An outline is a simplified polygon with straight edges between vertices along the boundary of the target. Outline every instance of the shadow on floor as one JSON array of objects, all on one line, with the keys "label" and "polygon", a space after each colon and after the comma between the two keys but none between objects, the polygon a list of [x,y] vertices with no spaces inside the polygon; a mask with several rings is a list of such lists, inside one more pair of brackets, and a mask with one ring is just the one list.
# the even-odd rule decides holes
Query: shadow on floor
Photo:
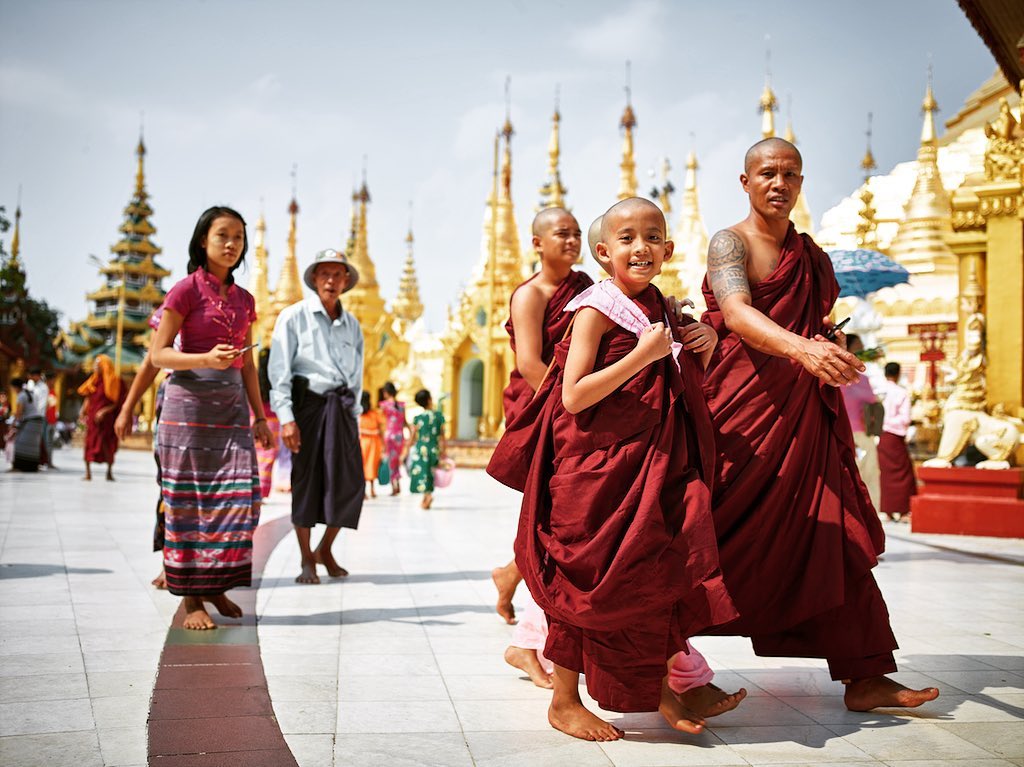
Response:
[{"label": "shadow on floor", "polygon": [[[426,583],[433,583],[468,580],[473,581],[489,580],[491,576],[490,571],[462,571],[427,573],[379,573],[351,574],[341,579],[328,579],[324,577],[321,569],[321,581],[348,583],[367,583],[377,585],[413,584]],[[259,588],[296,587],[308,588],[309,584],[296,584],[294,577],[263,578]]]},{"label": "shadow on floor", "polygon": [[269,615],[259,616],[258,625],[347,625],[378,622],[401,622],[419,625],[459,625],[463,622],[459,620],[439,620],[443,617],[463,613],[473,613],[492,614],[494,608],[477,604],[457,604],[417,607],[389,608],[361,608],[303,615]]},{"label": "shadow on floor", "polygon": [[0,564],[0,580],[7,579],[46,577],[51,575],[76,574],[111,574],[112,570],[96,568],[67,567],[63,565],[18,563]]}]

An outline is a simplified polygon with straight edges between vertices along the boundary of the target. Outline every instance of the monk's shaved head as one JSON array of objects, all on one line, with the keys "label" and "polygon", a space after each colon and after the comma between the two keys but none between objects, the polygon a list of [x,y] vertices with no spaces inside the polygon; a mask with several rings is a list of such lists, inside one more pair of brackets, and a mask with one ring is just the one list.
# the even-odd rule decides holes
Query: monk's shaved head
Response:
[{"label": "monk's shaved head", "polygon": [[770,137],[758,141],[747,150],[744,160],[744,173],[749,175],[752,167],[764,154],[771,152],[791,152],[796,158],[802,171],[802,155],[794,144],[784,139],[776,137]]},{"label": "monk's shaved head", "polygon": [[542,210],[535,216],[532,226],[532,235],[536,237],[542,236],[561,218],[566,216],[576,223],[575,217],[565,209],[558,207],[550,207]]},{"label": "monk's shaved head", "polygon": [[663,234],[667,232],[667,227],[662,209],[652,202],[644,198],[632,197],[621,201],[612,206],[601,218],[601,226],[600,241],[607,242],[611,237],[615,228],[621,220],[642,211],[651,211],[656,212],[660,220]]},{"label": "monk's shaved head", "polygon": [[601,240],[602,224],[604,217],[603,215],[597,218],[590,226],[587,237],[590,251],[593,258],[597,259],[597,253],[596,249],[597,243]]}]

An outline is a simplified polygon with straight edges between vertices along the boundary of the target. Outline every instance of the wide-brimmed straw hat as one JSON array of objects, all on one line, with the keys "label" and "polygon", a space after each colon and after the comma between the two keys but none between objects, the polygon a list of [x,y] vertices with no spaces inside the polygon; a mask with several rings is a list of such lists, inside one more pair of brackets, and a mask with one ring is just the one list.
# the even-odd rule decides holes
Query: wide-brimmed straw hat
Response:
[{"label": "wide-brimmed straw hat", "polygon": [[333,249],[325,249],[315,254],[313,262],[306,268],[303,277],[304,282],[311,290],[317,290],[313,278],[316,267],[322,264],[340,264],[347,268],[349,277],[347,286],[342,292],[348,292],[358,283],[359,273],[356,267],[349,261],[344,253]]}]

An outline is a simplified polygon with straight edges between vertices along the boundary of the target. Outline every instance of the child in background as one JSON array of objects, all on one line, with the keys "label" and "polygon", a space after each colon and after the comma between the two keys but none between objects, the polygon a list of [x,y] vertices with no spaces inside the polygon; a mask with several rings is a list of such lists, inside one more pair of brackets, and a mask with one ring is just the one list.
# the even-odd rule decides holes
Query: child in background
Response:
[{"label": "child in background", "polygon": [[[433,410],[433,402],[429,390],[423,389],[416,393],[414,400],[425,411],[414,417],[412,425],[410,475],[410,493],[424,493],[420,508],[429,509],[433,500],[434,482],[433,469],[446,451],[446,441],[443,433],[444,415],[439,411]],[[405,452],[410,453],[408,446]]]},{"label": "child in background", "polygon": [[362,412],[359,418],[359,431],[365,481],[369,483],[369,497],[364,491],[364,497],[376,498],[375,486],[382,458],[384,442],[384,417],[380,411],[372,408],[370,392],[363,390],[361,398],[361,404]]}]

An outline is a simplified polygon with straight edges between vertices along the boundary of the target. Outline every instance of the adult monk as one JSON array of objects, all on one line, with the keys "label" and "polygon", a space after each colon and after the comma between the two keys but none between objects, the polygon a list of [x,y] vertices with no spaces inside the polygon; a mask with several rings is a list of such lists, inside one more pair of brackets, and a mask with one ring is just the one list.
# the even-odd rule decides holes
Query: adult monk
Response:
[{"label": "adult monk", "polygon": [[126,395],[126,389],[109,356],[101,354],[95,358],[93,373],[77,390],[83,398],[82,417],[86,426],[84,453],[85,471],[84,480],[92,480],[91,463],[107,463],[106,480],[114,481],[112,472],[118,441],[114,426],[117,412]]},{"label": "adult monk", "polygon": [[842,333],[829,342],[829,316],[839,291],[830,261],[807,234],[798,234],[788,218],[802,186],[802,157],[794,145],[773,137],[757,143],[747,152],[740,181],[751,205],[747,218],[712,237],[704,292],[708,308],[702,319],[717,331],[720,340],[707,371],[704,387],[714,424],[717,455],[713,505],[723,575],[741,617],[716,633],[750,635],[757,655],[826,658],[833,678],[844,682],[846,707],[861,712],[877,707],[915,707],[938,696],[937,689],[910,690],[884,676],[896,670],[892,652],[897,647],[884,601],[871,572],[885,544],[882,529],[857,470],[854,441],[838,387],[855,382],[865,367],[846,349]]},{"label": "adult monk", "polygon": [[[562,338],[572,316],[563,310],[570,300],[594,282],[588,274],[572,269],[579,259],[581,244],[581,229],[574,216],[563,208],[553,207],[539,211],[532,224],[532,244],[541,266],[539,271],[515,289],[510,300],[510,317],[505,326],[516,362],[503,396],[505,423],[509,424],[529,403],[539,385],[552,358],[555,346]],[[522,578],[514,559],[506,565],[492,569],[492,578],[498,591],[497,612],[509,624],[516,622],[512,599]],[[535,654],[531,661],[526,655],[510,659],[506,652],[506,659],[513,665],[527,672],[536,683],[540,679]]]}]

